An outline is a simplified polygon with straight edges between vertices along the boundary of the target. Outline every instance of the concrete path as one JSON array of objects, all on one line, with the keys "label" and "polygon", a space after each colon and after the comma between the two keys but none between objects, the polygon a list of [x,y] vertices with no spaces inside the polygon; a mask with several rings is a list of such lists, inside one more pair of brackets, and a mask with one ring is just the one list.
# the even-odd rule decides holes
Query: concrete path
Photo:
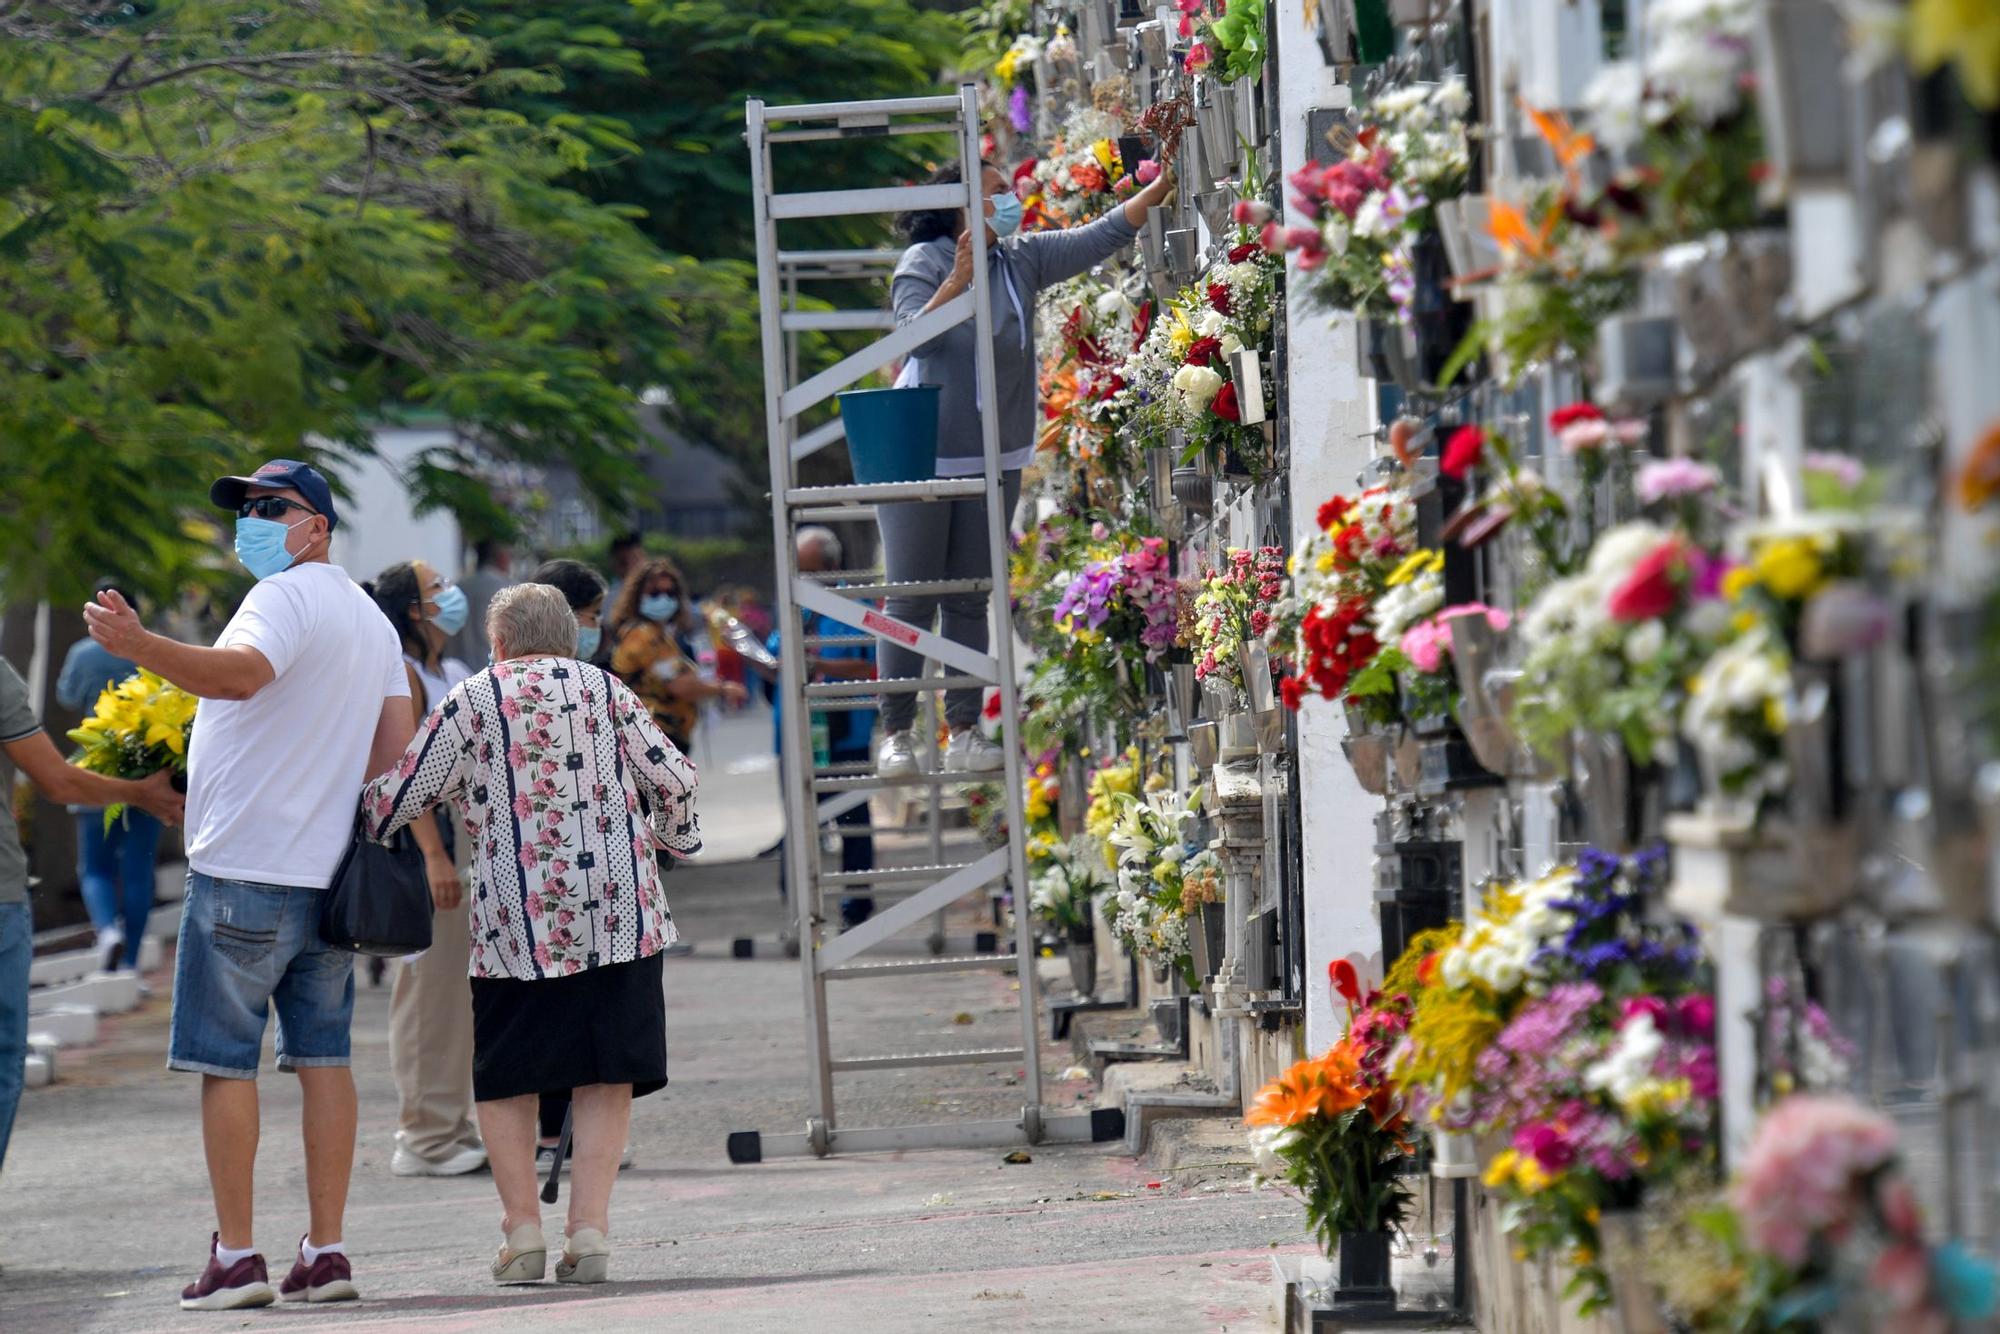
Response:
[{"label": "concrete path", "polygon": [[[669,884],[677,920],[698,943],[696,955],[668,962],[671,1088],[636,1106],[635,1162],[614,1196],[614,1282],[600,1289],[494,1289],[484,1268],[500,1236],[489,1177],[413,1181],[388,1175],[395,1107],[386,1051],[386,991],[362,988],[354,1032],[363,1121],[347,1237],[366,1300],[353,1306],[200,1316],[176,1310],[177,1291],[199,1268],[211,1224],[192,1079],[164,1071],[167,1000],[106,1024],[106,1037],[53,1088],[28,1094],[0,1187],[0,1330],[7,1334],[247,1327],[478,1330],[884,1331],[914,1329],[1207,1331],[1266,1328],[1271,1247],[1295,1248],[1304,1231],[1294,1202],[1229,1181],[1185,1188],[1156,1178],[1113,1146],[1035,1150],[1031,1164],[1003,1166],[999,1149],[729,1165],[723,1147],[730,1130],[795,1131],[806,1111],[798,964],[782,959],[732,960],[730,939],[777,932],[776,862],[724,861],[681,868]],[[839,1051],[997,1045],[1019,1040],[1011,978],[980,972],[847,984],[833,1026]],[[1020,1072],[999,1067],[841,1076],[842,1122],[868,1124],[1018,1113]],[[295,1084],[267,1071],[257,1239],[281,1273],[304,1222]],[[775,833],[769,769],[712,755],[704,769],[704,818],[713,843],[740,853]],[[1069,1053],[1047,1057],[1050,1102],[1086,1098],[1084,1082],[1057,1083]],[[739,719],[717,741],[743,761],[752,722]]]}]

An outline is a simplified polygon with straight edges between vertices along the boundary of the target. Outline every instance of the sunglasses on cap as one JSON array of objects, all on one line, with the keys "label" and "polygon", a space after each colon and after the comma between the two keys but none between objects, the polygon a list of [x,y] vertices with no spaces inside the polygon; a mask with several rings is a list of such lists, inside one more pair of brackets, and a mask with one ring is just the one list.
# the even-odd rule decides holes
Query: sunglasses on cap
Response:
[{"label": "sunglasses on cap", "polygon": [[311,515],[317,515],[321,512],[298,502],[279,496],[263,496],[245,499],[237,508],[238,517],[255,517],[271,520],[281,520],[288,509],[296,509]]}]

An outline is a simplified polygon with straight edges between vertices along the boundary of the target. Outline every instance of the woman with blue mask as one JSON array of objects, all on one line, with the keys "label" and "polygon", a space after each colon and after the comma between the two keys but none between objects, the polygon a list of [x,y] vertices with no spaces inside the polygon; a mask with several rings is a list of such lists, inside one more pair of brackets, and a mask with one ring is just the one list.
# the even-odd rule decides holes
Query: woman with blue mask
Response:
[{"label": "woman with blue mask", "polygon": [[681,751],[692,754],[694,730],[703,701],[719,698],[740,704],[747,695],[741,685],[705,678],[681,644],[681,637],[693,631],[696,625],[691,596],[678,566],[668,558],[649,558],[622,586],[610,616],[611,668],[646,704],[655,721]]},{"label": "woman with blue mask", "polygon": [[[398,1126],[389,1170],[397,1176],[456,1176],[475,1171],[486,1164],[486,1154],[473,1116],[471,1078],[473,1055],[472,996],[467,974],[470,955],[468,905],[462,892],[454,908],[435,911],[432,949],[394,964],[389,1025],[390,1059],[398,1097]],[[445,644],[467,621],[468,601],[464,592],[424,561],[406,561],[384,569],[366,588],[399,635],[413,702],[421,718],[471,673],[465,662],[444,655]],[[462,883],[470,863],[470,843],[461,819],[446,805],[434,812],[448,861],[426,871]]]},{"label": "woman with blue mask", "polygon": [[[892,301],[899,326],[955,299],[971,287],[975,236],[987,245],[997,402],[983,405],[977,388],[972,323],[962,323],[913,351],[897,383],[941,386],[937,473],[942,477],[980,476],[984,469],[981,411],[998,413],[1004,495],[1002,512],[1010,515],[1019,497],[1019,473],[1033,458],[1037,428],[1038,362],[1032,321],[1039,291],[1086,272],[1132,244],[1151,209],[1167,198],[1173,186],[1167,172],[1097,220],[1076,228],[1020,234],[1023,207],[1005,175],[992,163],[983,163],[983,220],[975,230],[963,210],[934,210],[905,214],[897,222],[908,243],[892,279]],[[991,573],[984,497],[878,506],[886,578],[893,582],[977,579]],[[928,630],[938,621],[943,637],[983,652],[988,644],[988,599],[984,593],[888,598],[886,614]],[[1004,767],[1004,754],[977,727],[983,692],[976,688],[948,692],[945,713],[951,732],[944,763],[953,772],[992,773]],[[884,735],[876,750],[876,770],[884,776],[907,777],[918,769],[912,728],[918,696],[896,692],[880,699]],[[919,653],[885,638],[879,649],[883,679],[920,677],[924,660]],[[959,167],[953,163],[932,175],[931,184],[958,183]]]}]

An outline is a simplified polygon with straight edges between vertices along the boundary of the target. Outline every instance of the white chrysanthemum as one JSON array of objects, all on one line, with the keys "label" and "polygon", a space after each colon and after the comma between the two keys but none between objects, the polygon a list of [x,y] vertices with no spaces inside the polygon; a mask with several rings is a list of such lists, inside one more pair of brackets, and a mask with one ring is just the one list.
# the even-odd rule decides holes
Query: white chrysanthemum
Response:
[{"label": "white chrysanthemum", "polygon": [[1622,152],[1637,144],[1643,136],[1647,124],[1644,114],[1645,76],[1634,62],[1624,61],[1604,65],[1583,92],[1583,106],[1589,111],[1591,127],[1598,141],[1613,151]]},{"label": "white chrysanthemum", "polygon": [[1454,75],[1441,82],[1431,93],[1431,104],[1448,117],[1462,120],[1471,110],[1471,97],[1465,84],[1458,76]]}]

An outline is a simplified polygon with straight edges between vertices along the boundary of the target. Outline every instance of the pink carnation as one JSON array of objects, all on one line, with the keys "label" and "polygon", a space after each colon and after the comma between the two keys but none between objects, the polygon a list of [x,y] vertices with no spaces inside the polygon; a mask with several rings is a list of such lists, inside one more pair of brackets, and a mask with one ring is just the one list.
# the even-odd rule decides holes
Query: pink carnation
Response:
[{"label": "pink carnation", "polygon": [[1443,670],[1445,653],[1449,650],[1450,637],[1448,628],[1435,617],[1412,626],[1401,638],[1400,649],[1418,671],[1428,674],[1435,674]]},{"label": "pink carnation", "polygon": [[1795,1267],[1806,1261],[1814,1235],[1836,1231],[1851,1222],[1860,1204],[1860,1181],[1894,1158],[1897,1145],[1896,1127],[1885,1117],[1845,1097],[1795,1095],[1777,1104],[1760,1123],[1732,1194],[1750,1246]]},{"label": "pink carnation", "polygon": [[1662,501],[1704,494],[1715,489],[1720,483],[1720,474],[1713,466],[1688,458],[1649,461],[1639,469],[1634,482],[1635,491],[1642,504],[1652,504]]}]

